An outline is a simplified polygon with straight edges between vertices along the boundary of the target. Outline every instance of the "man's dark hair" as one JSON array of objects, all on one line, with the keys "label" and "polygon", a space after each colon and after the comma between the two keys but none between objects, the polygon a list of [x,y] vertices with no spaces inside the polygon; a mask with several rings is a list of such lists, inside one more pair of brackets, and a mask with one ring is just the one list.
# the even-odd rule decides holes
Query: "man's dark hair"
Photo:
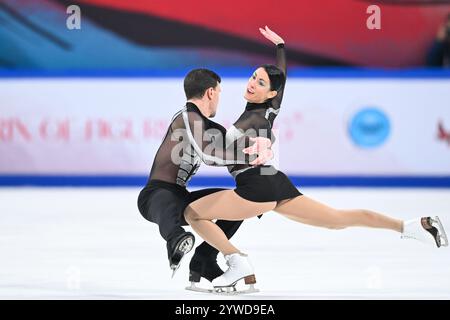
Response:
[{"label": "man's dark hair", "polygon": [[194,98],[202,98],[206,90],[210,88],[216,88],[217,84],[221,82],[221,77],[211,70],[201,68],[192,70],[187,74],[184,80],[184,89],[187,100]]},{"label": "man's dark hair", "polygon": [[285,82],[286,78],[282,70],[277,67],[277,66],[269,64],[265,64],[260,66],[260,67],[264,68],[268,75],[270,82],[270,89],[273,91],[279,91],[283,86]]}]

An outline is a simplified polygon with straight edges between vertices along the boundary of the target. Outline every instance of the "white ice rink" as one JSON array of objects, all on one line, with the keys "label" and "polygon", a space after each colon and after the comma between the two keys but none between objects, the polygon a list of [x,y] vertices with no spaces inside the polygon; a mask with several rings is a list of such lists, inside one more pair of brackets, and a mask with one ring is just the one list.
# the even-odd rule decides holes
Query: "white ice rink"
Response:
[{"label": "white ice rink", "polygon": [[[227,299],[222,296],[217,296],[186,291],[190,253],[173,280],[168,264],[165,245],[155,225],[144,220],[137,211],[136,200],[139,190],[132,188],[109,188],[103,189],[85,188],[1,188],[0,193],[0,299]],[[433,248],[413,240],[401,240],[395,232],[358,228],[335,231],[306,226],[290,221],[274,213],[268,213],[260,220],[256,218],[246,221],[233,239],[233,243],[250,255],[255,268],[260,293],[229,298],[234,299],[450,299],[450,248]],[[318,200],[340,208],[367,208],[401,218],[407,218],[425,215],[439,215],[450,232],[450,189],[330,189],[302,189],[304,193]]]}]

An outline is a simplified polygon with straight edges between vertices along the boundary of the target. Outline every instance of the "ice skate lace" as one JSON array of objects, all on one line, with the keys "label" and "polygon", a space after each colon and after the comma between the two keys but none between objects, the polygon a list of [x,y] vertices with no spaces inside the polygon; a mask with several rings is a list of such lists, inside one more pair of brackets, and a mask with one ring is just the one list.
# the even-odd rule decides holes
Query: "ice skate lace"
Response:
[{"label": "ice skate lace", "polygon": [[411,239],[420,240],[418,237],[413,234],[410,234],[410,235],[402,233],[401,238],[407,239]]},{"label": "ice skate lace", "polygon": [[[401,238],[410,239],[420,240],[419,241],[422,239],[417,235],[413,234],[408,235],[403,233],[402,233]],[[427,231],[423,226],[421,227],[426,231]]]},{"label": "ice skate lace", "polygon": [[231,267],[229,268],[232,269],[236,267],[236,263],[234,262],[230,259],[229,258],[226,262],[227,266]]}]

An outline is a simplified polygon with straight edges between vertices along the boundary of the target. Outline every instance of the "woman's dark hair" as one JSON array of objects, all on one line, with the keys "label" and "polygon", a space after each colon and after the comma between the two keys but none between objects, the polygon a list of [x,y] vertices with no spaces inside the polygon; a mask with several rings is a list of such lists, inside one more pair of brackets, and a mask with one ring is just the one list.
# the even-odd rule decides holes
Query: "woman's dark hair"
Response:
[{"label": "woman's dark hair", "polygon": [[273,91],[278,91],[281,89],[285,82],[285,75],[282,70],[277,67],[277,66],[269,64],[265,64],[260,66],[262,68],[267,72],[270,82],[270,89]]},{"label": "woman's dark hair", "polygon": [[184,89],[187,100],[194,98],[202,98],[206,90],[210,88],[216,88],[217,84],[221,82],[221,77],[211,70],[201,68],[192,70],[185,76],[184,81]]}]

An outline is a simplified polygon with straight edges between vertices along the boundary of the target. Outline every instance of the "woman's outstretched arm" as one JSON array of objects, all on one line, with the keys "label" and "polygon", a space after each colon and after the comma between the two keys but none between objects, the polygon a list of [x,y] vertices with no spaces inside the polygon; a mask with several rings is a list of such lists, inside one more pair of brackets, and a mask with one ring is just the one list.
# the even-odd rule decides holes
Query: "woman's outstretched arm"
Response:
[{"label": "woman's outstretched arm", "polygon": [[272,105],[275,110],[280,108],[283,96],[287,72],[287,66],[285,48],[284,49],[285,44],[284,40],[277,34],[268,27],[266,25],[265,28],[259,28],[262,35],[273,43],[277,46],[276,61],[276,66],[281,70],[282,70],[285,76],[285,80],[281,87],[278,91],[277,96],[274,97],[272,101]]}]

